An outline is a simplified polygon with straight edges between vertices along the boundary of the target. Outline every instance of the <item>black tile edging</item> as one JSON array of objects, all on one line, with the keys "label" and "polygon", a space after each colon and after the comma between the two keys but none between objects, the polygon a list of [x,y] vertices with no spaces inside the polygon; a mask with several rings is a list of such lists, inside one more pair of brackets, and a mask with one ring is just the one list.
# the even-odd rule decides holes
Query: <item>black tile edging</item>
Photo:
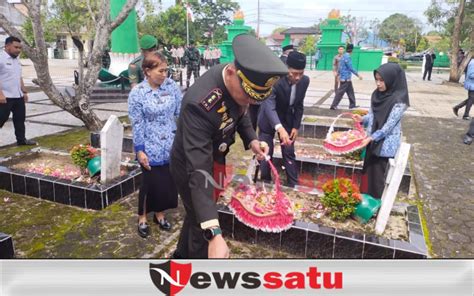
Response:
[{"label": "black tile edging", "polygon": [[[135,182],[135,178],[141,178],[141,171],[139,167],[132,166],[128,174],[111,183],[105,184],[90,184],[63,179],[59,179],[54,177],[33,173],[16,171],[1,165],[15,157],[24,156],[24,155],[41,151],[38,147],[28,151],[17,153],[13,156],[7,158],[3,158],[0,164],[0,189],[24,195],[28,193],[27,191],[31,192],[33,197],[69,205],[78,206],[83,208],[99,210],[97,206],[90,207],[87,202],[94,194],[100,196],[100,209],[103,209],[114,202],[127,195],[136,191]],[[82,197],[78,194],[74,194],[74,198],[80,198],[77,200],[72,200],[71,188],[84,190],[84,196]],[[37,190],[32,190],[30,180],[37,180]],[[122,185],[131,181],[132,183],[128,183],[128,190],[123,190]],[[56,192],[61,193],[61,201],[56,196]],[[54,153],[56,151],[46,150],[44,152],[50,152]]]},{"label": "black tile edging", "polygon": [[[409,234],[410,242],[390,239],[372,234],[366,234],[340,230],[323,225],[301,221],[295,221],[289,230],[298,232],[305,232],[306,240],[304,250],[304,256],[308,259],[308,247],[314,248],[309,241],[312,233],[319,235],[323,238],[325,237],[332,241],[332,252],[331,256],[321,257],[322,259],[327,258],[369,258],[376,259],[377,254],[387,254],[379,258],[387,259],[408,258],[419,259],[423,259],[428,257],[426,245],[423,235],[421,235],[409,230]],[[270,240],[270,244],[264,244],[265,247],[270,247],[277,250],[282,250],[289,251],[288,247],[284,248],[284,237],[285,231],[280,233],[281,240],[278,242]],[[348,252],[355,246],[360,246],[361,255],[345,253],[347,254],[340,253],[340,244],[346,245],[345,251]],[[230,215],[234,216],[232,212],[226,205],[218,204],[218,212],[224,215]],[[232,229],[232,237],[236,240],[234,225],[224,225],[224,221],[220,219],[221,228]],[[257,235],[262,232],[257,231],[255,242],[251,241],[257,245],[261,245]],[[373,250],[374,254],[366,254],[368,249]],[[301,253],[301,249],[296,249],[297,255]],[[293,245],[295,244],[294,237],[291,237]],[[231,221],[240,221],[234,217]],[[339,243],[339,249],[335,248],[337,243]],[[278,236],[278,234],[273,235]]]}]

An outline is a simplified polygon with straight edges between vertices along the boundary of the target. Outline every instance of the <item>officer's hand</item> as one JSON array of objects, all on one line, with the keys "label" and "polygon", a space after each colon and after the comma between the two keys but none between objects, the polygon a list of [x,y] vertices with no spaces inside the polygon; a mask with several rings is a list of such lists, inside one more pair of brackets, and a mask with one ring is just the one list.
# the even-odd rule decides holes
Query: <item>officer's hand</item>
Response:
[{"label": "officer's hand", "polygon": [[149,164],[149,161],[147,156],[143,151],[139,151],[137,154],[137,158],[140,164],[147,170],[151,170],[151,168]]},{"label": "officer's hand", "polygon": [[298,133],[298,130],[294,128],[292,128],[290,135],[290,137],[291,141],[295,141],[297,137]]},{"label": "officer's hand", "polygon": [[257,140],[253,140],[250,144],[250,148],[252,151],[256,156],[257,160],[264,160],[266,157],[269,151],[269,148],[267,143],[262,141],[263,142],[261,142]]},{"label": "officer's hand", "polygon": [[277,132],[278,132],[280,141],[282,145],[290,145],[291,143],[290,137],[284,127],[280,127]]},{"label": "officer's hand", "polygon": [[208,258],[229,258],[229,249],[223,237],[219,234],[214,237],[209,241],[208,250]]},{"label": "officer's hand", "polygon": [[27,93],[23,93],[23,98],[25,103],[27,103],[29,98]]},{"label": "officer's hand", "polygon": [[7,103],[6,97],[5,97],[3,93],[0,93],[0,104],[4,104]]}]

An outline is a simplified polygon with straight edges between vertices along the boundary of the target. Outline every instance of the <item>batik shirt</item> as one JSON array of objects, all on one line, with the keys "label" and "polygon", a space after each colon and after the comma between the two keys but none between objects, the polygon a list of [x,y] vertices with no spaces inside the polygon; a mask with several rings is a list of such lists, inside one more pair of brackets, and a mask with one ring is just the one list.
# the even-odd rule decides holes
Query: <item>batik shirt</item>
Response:
[{"label": "batik shirt", "polygon": [[132,125],[134,148],[136,152],[143,151],[148,157],[151,166],[157,166],[164,165],[169,163],[169,157],[176,130],[176,118],[179,114],[182,98],[182,94],[176,83],[168,77],[157,90],[153,90],[146,80],[139,84],[131,90],[128,100],[129,117]]},{"label": "batik shirt", "polygon": [[354,75],[358,75],[358,72],[354,69],[352,65],[352,61],[351,57],[348,53],[344,53],[339,62],[339,77],[341,81],[347,80],[351,80],[351,78],[352,72]]},{"label": "batik shirt", "polygon": [[371,108],[367,115],[363,117],[363,123],[367,128],[367,132],[369,136],[371,136],[374,142],[377,142],[383,139],[384,140],[379,157],[394,157],[400,145],[401,141],[401,120],[403,116],[404,112],[407,108],[406,104],[400,103],[394,105],[384,125],[378,130],[371,133],[374,119],[374,115]]}]

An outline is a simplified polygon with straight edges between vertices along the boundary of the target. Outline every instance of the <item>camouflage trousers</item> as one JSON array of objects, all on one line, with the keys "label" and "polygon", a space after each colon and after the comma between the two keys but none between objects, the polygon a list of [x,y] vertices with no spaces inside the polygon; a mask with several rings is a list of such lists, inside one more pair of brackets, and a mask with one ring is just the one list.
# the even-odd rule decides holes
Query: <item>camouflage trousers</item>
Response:
[{"label": "camouflage trousers", "polygon": [[191,75],[192,73],[195,81],[199,76],[200,69],[200,65],[197,63],[187,64],[187,68],[186,75],[187,73],[186,83],[188,88],[189,86]]}]

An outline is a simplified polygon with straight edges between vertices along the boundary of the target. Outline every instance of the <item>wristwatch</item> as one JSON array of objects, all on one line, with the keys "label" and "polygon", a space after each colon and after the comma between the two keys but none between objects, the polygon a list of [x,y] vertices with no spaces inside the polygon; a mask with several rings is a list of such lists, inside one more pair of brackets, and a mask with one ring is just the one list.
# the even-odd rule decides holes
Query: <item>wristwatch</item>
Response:
[{"label": "wristwatch", "polygon": [[217,235],[222,234],[222,231],[220,227],[215,227],[217,228],[210,228],[203,230],[203,235],[207,242],[211,240]]}]

